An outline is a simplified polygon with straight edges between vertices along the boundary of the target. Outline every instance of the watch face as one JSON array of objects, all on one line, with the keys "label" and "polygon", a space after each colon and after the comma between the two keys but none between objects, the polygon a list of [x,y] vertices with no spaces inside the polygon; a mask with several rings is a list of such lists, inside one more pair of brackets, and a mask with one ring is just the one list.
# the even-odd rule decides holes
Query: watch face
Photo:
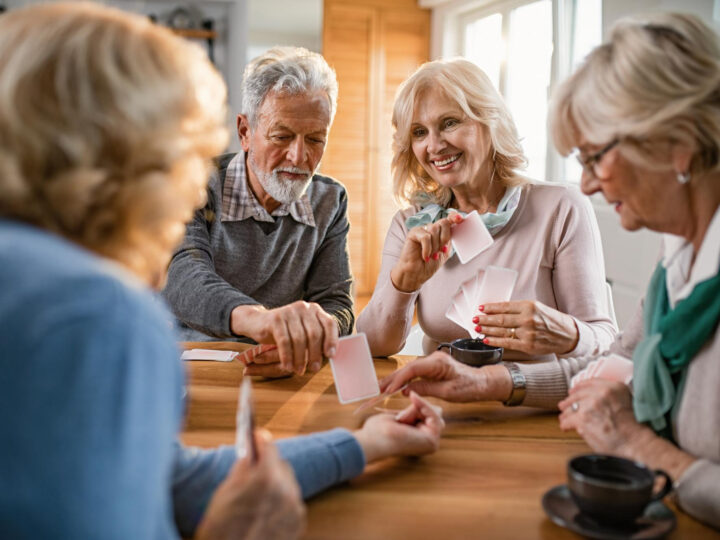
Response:
[{"label": "watch face", "polygon": [[190,14],[186,9],[182,8],[178,8],[170,14],[168,21],[170,26],[174,28],[183,29],[187,29],[192,27],[192,18]]}]

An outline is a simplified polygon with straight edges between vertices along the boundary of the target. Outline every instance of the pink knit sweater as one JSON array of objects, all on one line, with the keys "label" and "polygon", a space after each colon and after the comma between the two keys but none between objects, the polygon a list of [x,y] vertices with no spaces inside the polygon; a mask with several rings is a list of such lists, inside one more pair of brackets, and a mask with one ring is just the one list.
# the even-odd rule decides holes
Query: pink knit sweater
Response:
[{"label": "pink knit sweater", "polygon": [[[517,209],[510,221],[495,237],[492,246],[465,265],[461,264],[455,254],[418,292],[406,293],[396,290],[390,279],[390,273],[400,255],[408,231],[404,224],[406,218],[417,212],[417,207],[400,210],[394,217],[385,241],[381,269],[373,296],[357,321],[357,331],[366,333],[374,356],[384,356],[396,353],[403,347],[411,326],[414,310],[417,305],[419,323],[426,336],[425,347],[427,353],[438,343],[468,336],[466,331],[445,317],[445,313],[461,283],[490,265],[516,269],[519,273],[512,300],[536,300],[573,316],[579,329],[579,345],[566,356],[583,356],[601,353],[611,344],[617,331],[609,301],[600,236],[595,216],[588,200],[574,186],[543,183],[525,185]],[[522,359],[528,357],[517,351],[506,350],[504,359]],[[543,359],[553,359],[552,354]]]}]

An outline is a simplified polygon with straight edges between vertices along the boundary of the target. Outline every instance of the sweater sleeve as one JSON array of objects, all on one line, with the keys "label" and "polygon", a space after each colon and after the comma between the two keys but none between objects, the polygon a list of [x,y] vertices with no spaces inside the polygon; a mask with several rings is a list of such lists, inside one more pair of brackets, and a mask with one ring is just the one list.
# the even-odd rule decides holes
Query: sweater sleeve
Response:
[{"label": "sweater sleeve", "polygon": [[215,221],[220,219],[221,203],[219,196],[221,191],[216,172],[208,188],[208,204],[196,212],[192,221],[188,224],[184,241],[173,257],[168,270],[168,279],[163,294],[178,319],[191,328],[218,338],[229,338],[234,336],[230,328],[230,314],[236,306],[260,304],[256,300],[238,290],[218,275],[215,269],[210,239],[210,232]]},{"label": "sweater sleeve", "polygon": [[335,217],[324,238],[315,253],[305,283],[305,300],[319,304],[328,313],[336,319],[341,336],[352,333],[355,320],[351,290],[352,284],[347,243],[349,228],[349,222],[347,216],[347,192],[343,189],[340,196]]},{"label": "sweater sleeve", "polygon": [[715,528],[720,530],[720,464],[707,459],[697,459],[684,473],[677,481],[675,487],[675,499],[679,506],[689,514],[703,522]]},{"label": "sweater sleeve", "polygon": [[[335,429],[330,431],[280,440],[276,443],[280,454],[292,467],[301,490],[303,498],[307,499],[332,486],[350,479],[362,473],[365,465],[365,458],[361,447],[353,435],[345,429]],[[172,487],[175,521],[179,531],[185,537],[192,537],[215,490],[225,478],[235,461],[235,449],[229,445],[210,450],[184,447],[177,443]]]},{"label": "sweater sleeve", "polygon": [[558,220],[554,234],[558,237],[553,272],[553,289],[559,311],[572,315],[578,328],[579,338],[575,349],[564,355],[575,358],[596,355],[605,352],[613,341],[617,332],[617,327],[612,309],[609,288],[606,282],[605,269],[601,240],[596,218],[589,200],[574,189],[568,189],[570,207],[564,220]]},{"label": "sweater sleeve", "polygon": [[405,293],[396,289],[391,280],[390,273],[400,256],[407,234],[404,223],[404,216],[402,212],[398,212],[394,217],[387,234],[383,250],[381,266],[376,286],[370,301],[358,318],[357,325],[358,332],[364,332],[367,336],[372,356],[387,356],[397,353],[404,345],[411,328],[415,305],[419,292]]},{"label": "sweater sleeve", "polygon": [[28,306],[34,314],[33,325],[16,334],[15,345],[3,359],[3,372],[0,376],[0,411],[16,411],[2,416],[0,459],[1,463],[0,528],[2,538],[175,538],[168,484],[172,463],[172,443],[180,423],[182,373],[176,345],[162,315],[153,316],[152,302],[139,300],[116,282],[83,279],[73,283],[66,280],[43,296],[44,307]]},{"label": "sweater sleeve", "polygon": [[[531,364],[517,364],[526,379],[527,392],[522,405],[555,410],[558,402],[567,397],[570,381],[573,376],[583,369],[591,362],[598,359],[603,355],[591,355],[586,357],[572,358],[559,358],[557,362],[546,362]],[[604,354],[616,354],[630,360],[636,345],[642,338],[643,333],[642,318],[642,301],[623,332],[617,335],[615,339]]]}]

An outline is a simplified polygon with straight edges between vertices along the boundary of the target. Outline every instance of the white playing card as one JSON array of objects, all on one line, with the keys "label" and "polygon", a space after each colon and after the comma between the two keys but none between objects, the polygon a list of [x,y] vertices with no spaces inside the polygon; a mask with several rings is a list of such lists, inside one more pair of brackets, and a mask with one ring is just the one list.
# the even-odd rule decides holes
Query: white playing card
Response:
[{"label": "white playing card", "polygon": [[458,256],[461,263],[465,264],[493,244],[493,240],[492,236],[485,225],[477,211],[473,211],[466,216],[463,221],[453,227],[451,240],[454,249]]},{"label": "white playing card", "polygon": [[239,355],[239,353],[234,351],[199,349],[191,349],[183,352],[181,356],[181,360],[200,360],[221,361],[226,362],[231,361]]},{"label": "white playing card", "polygon": [[363,332],[353,335],[339,338],[335,356],[329,359],[339,400],[342,405],[375,396],[380,393],[378,381],[366,336]]},{"label": "white playing card", "polygon": [[485,270],[480,287],[479,288],[474,307],[474,309],[477,314],[479,305],[496,302],[505,302],[510,300],[517,279],[518,273],[516,270],[494,266],[488,266]]},{"label": "white playing card", "polygon": [[[460,287],[453,297],[453,303],[455,306],[457,313],[463,321],[472,306],[472,304],[466,300],[465,293],[462,291],[462,287]],[[465,323],[461,326],[465,327]]]},{"label": "white playing card", "polygon": [[456,304],[452,303],[447,310],[445,316],[451,321],[463,328],[465,328],[462,318],[457,311]]}]

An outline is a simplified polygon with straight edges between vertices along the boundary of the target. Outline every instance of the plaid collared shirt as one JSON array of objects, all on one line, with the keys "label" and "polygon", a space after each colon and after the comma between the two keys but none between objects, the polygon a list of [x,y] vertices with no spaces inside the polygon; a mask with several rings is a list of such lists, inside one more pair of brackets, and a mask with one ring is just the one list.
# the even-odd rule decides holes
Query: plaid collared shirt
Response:
[{"label": "plaid collared shirt", "polygon": [[315,222],[311,205],[307,193],[303,194],[298,200],[288,204],[284,202],[270,214],[259,202],[249,188],[246,169],[244,152],[239,151],[228,164],[222,197],[222,210],[221,221],[240,221],[250,218],[263,222],[274,222],[273,216],[277,217],[289,215],[300,223],[310,226],[315,227]]}]

